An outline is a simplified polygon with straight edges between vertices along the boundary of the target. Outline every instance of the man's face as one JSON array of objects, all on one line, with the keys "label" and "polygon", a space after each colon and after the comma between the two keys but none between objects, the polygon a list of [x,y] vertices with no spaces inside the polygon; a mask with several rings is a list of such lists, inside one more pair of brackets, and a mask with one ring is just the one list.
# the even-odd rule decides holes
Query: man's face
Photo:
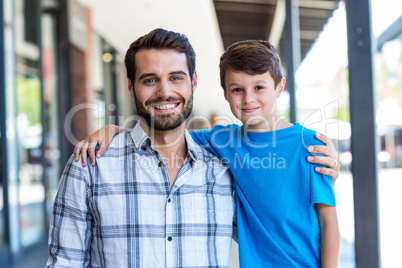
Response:
[{"label": "man's face", "polygon": [[132,87],[129,80],[129,90],[131,95],[134,99],[138,115],[144,119],[148,126],[156,130],[163,131],[171,130],[180,126],[190,115],[192,110],[193,94],[197,84],[197,76],[194,72],[192,80],[190,77],[185,53],[180,53],[172,49],[157,50],[155,49],[141,49],[136,54],[136,69],[134,87]]}]

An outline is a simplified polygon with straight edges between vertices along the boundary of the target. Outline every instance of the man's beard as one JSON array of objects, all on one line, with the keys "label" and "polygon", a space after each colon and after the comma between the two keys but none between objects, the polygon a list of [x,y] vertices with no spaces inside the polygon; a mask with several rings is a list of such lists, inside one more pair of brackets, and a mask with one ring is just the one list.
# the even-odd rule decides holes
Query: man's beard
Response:
[{"label": "man's beard", "polygon": [[192,111],[193,105],[193,91],[190,97],[187,102],[182,98],[176,98],[170,97],[166,99],[160,98],[150,100],[145,103],[145,105],[149,105],[164,102],[171,102],[180,101],[183,106],[183,110],[178,115],[176,111],[175,112],[160,115],[156,120],[151,114],[151,113],[147,111],[145,106],[138,100],[137,96],[134,97],[134,99],[138,115],[146,122],[148,126],[156,130],[161,131],[167,131],[175,129],[181,125],[190,115]]}]

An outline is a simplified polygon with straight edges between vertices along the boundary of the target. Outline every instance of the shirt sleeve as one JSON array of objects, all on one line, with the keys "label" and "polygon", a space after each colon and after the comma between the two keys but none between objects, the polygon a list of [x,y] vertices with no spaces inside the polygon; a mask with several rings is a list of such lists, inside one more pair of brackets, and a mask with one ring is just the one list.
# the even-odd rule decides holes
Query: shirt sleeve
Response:
[{"label": "shirt sleeve", "polygon": [[74,154],[69,160],[63,172],[60,182],[58,192],[55,199],[54,205],[49,228],[49,239],[48,243],[49,251],[49,256],[46,267],[51,268],[66,267],[70,268],[77,267],[89,267],[90,263],[90,248],[92,233],[92,215],[89,208],[90,204],[89,167],[82,167],[81,161],[74,162]]},{"label": "shirt sleeve", "polygon": [[[308,163],[309,166],[310,184],[311,204],[313,205],[319,203],[325,204],[329,206],[336,206],[335,194],[332,185],[332,177],[318,173],[315,169],[317,167],[323,167],[323,165],[313,164]],[[316,140],[312,140],[311,144],[324,145],[321,141]],[[320,154],[315,154],[307,153],[310,155],[318,155]]]},{"label": "shirt sleeve", "polygon": [[233,143],[232,137],[234,132],[234,125],[225,126],[221,125],[217,125],[212,129],[202,129],[198,131],[194,131],[190,132],[193,139],[196,143],[204,148],[208,151],[220,158],[223,158],[226,152],[225,149]]}]

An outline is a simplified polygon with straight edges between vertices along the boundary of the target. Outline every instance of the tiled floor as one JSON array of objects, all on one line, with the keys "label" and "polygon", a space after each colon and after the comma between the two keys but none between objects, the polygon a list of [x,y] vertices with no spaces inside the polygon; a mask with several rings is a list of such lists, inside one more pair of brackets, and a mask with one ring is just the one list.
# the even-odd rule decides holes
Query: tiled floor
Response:
[{"label": "tiled floor", "polygon": [[20,261],[8,267],[11,268],[44,268],[47,260],[48,255],[47,248],[45,247],[41,247],[40,249],[36,250],[36,251]]}]

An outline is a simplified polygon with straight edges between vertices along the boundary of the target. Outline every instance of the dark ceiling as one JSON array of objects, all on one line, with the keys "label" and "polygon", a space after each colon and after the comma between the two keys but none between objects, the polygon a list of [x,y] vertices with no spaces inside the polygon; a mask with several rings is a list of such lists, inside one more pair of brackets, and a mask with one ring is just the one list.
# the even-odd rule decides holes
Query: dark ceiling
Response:
[{"label": "dark ceiling", "polygon": [[[284,0],[214,0],[215,7],[222,37],[225,48],[234,42],[249,39],[257,39],[268,40],[273,24],[275,12],[277,12],[277,5],[279,1],[286,1]],[[301,54],[302,60],[312,46],[335,9],[338,7],[340,0],[299,0],[300,32]],[[281,29],[282,35],[279,44],[278,50],[281,56],[284,65],[286,66],[285,40],[286,36],[285,30]]]}]

